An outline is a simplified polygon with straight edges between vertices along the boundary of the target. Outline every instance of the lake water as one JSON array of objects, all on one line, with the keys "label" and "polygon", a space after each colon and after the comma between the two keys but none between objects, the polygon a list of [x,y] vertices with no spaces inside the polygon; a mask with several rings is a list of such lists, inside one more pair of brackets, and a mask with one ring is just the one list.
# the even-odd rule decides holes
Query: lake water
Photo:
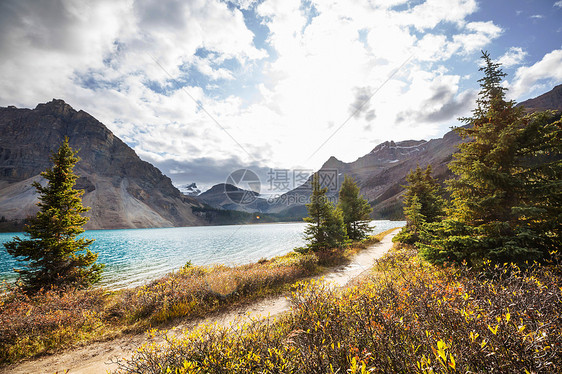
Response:
[{"label": "lake water", "polygon": [[[83,236],[96,240],[90,247],[92,251],[99,253],[98,261],[105,264],[102,280],[102,285],[115,289],[143,284],[182,267],[188,261],[195,265],[222,264],[233,265],[256,262],[261,258],[269,258],[288,253],[294,248],[304,245],[303,232],[306,224],[299,222],[249,225],[207,226],[172,228],[109,230],[87,230]],[[17,261],[9,255],[2,244],[11,240],[15,236],[25,237],[23,233],[0,233],[0,279],[11,281],[17,277],[12,268],[18,266]],[[401,221],[384,221],[371,221],[375,228],[373,233],[378,233],[406,224]]]}]

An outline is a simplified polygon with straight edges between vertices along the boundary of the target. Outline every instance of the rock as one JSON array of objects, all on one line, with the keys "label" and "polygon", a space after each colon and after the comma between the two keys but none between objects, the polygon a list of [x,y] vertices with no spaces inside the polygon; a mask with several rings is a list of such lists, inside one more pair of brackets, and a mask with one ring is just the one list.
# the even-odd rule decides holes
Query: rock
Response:
[{"label": "rock", "polygon": [[35,109],[0,108],[0,214],[9,219],[21,219],[37,211],[37,198],[31,185],[33,180],[42,180],[39,174],[51,165],[50,154],[58,148],[65,136],[69,137],[71,148],[79,150],[78,155],[81,159],[74,169],[80,177],[75,188],[84,190],[83,203],[92,209],[86,214],[91,218],[86,228],[97,229],[187,226],[204,224],[203,220],[192,213],[191,207],[201,205],[195,200],[187,198],[174,187],[170,179],[149,163],[141,160],[133,150],[117,137],[104,125],[84,111],[77,111],[62,100],[54,99],[47,103],[37,105]]}]

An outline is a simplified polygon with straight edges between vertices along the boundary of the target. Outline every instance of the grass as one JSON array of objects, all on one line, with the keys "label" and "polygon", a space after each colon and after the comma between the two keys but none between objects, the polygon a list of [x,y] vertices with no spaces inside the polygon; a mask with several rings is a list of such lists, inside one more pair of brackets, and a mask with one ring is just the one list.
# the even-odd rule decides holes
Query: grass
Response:
[{"label": "grass", "polygon": [[129,360],[121,363],[119,373],[385,373],[397,372],[406,373],[562,373],[562,266],[560,261],[543,264],[532,264],[524,271],[514,265],[488,266],[482,273],[466,269],[434,267],[418,257],[417,252],[407,247],[399,247],[378,262],[371,277],[354,287],[337,291],[317,281],[303,282],[293,286],[291,313],[273,322],[249,323],[234,331],[216,326],[204,326],[181,338],[169,337],[166,345],[145,345]]},{"label": "grass", "polygon": [[32,296],[24,294],[16,287],[6,284],[0,298],[0,365],[5,365],[21,359],[59,351],[74,345],[113,338],[121,333],[140,332],[158,326],[162,327],[179,319],[191,319],[201,317],[267,296],[288,291],[291,284],[298,280],[327,271],[329,266],[346,262],[356,252],[381,239],[386,232],[361,242],[354,243],[348,247],[318,254],[301,254],[294,252],[268,260],[263,259],[254,264],[231,267],[221,265],[205,266],[192,266],[188,264],[178,271],[143,286],[114,292],[99,288],[86,290],[72,289],[58,289],[44,290]]}]

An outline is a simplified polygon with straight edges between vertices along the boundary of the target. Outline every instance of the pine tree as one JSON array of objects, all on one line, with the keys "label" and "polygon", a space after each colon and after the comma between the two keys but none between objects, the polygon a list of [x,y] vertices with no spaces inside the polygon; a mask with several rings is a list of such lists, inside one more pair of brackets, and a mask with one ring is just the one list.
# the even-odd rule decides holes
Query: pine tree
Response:
[{"label": "pine tree", "polygon": [[[485,72],[485,77],[479,80],[482,88],[473,117],[461,119],[470,127],[455,129],[464,138],[468,137],[471,141],[459,145],[460,152],[454,155],[455,159],[448,165],[457,178],[450,181],[454,210],[454,216],[473,225],[502,221],[510,215],[511,207],[515,201],[513,179],[509,177],[512,171],[517,145],[515,139],[517,128],[522,126],[523,108],[516,108],[514,101],[505,101],[505,88],[501,87],[501,79],[506,75],[500,69],[498,63],[493,62],[487,53],[483,52],[484,66],[478,70]],[[501,227],[494,228],[501,231]]]},{"label": "pine tree", "polygon": [[53,167],[40,174],[47,180],[47,184],[44,188],[40,183],[34,181],[33,185],[39,194],[39,211],[36,216],[30,219],[24,230],[30,239],[22,239],[16,236],[13,241],[4,244],[9,254],[16,257],[25,263],[24,269],[15,269],[19,273],[25,289],[32,292],[44,287],[71,285],[81,287],[85,287],[94,283],[100,279],[103,264],[95,264],[98,254],[93,253],[87,248],[94,241],[76,237],[85,231],[82,227],[89,219],[80,215],[90,209],[82,206],[81,197],[84,191],[73,189],[77,179],[73,171],[75,164],[79,161],[74,150],[69,145],[67,137],[61,146],[51,157]]},{"label": "pine tree", "polygon": [[412,204],[412,199],[416,196],[420,206],[420,212],[425,217],[425,221],[429,223],[435,222],[441,219],[444,214],[444,210],[443,190],[438,181],[432,175],[432,166],[428,164],[425,170],[421,169],[418,164],[415,170],[411,170],[405,180],[409,183],[405,186],[404,203],[405,209]]},{"label": "pine tree", "polygon": [[470,141],[459,145],[459,151],[449,166],[457,177],[449,181],[452,203],[448,219],[434,229],[430,244],[422,248],[426,256],[435,261],[464,261],[476,267],[485,259],[501,262],[524,262],[528,260],[539,260],[547,256],[549,251],[560,245],[560,230],[548,221],[560,224],[560,193],[555,192],[556,188],[560,189],[560,123],[553,120],[552,114],[528,115],[512,101],[505,101],[505,88],[500,85],[504,75],[499,64],[492,61],[488,53],[483,52],[484,66],[479,69],[486,74],[480,79],[481,91],[472,117],[461,119],[470,126],[456,129],[459,134]]},{"label": "pine tree", "polygon": [[512,213],[516,223],[515,227],[516,237],[520,245],[533,250],[541,258],[547,257],[550,252],[558,250],[562,247],[562,124],[561,115],[553,112],[543,112],[534,114],[525,118],[526,126],[521,129],[517,135],[518,143],[513,174],[517,187],[518,203],[513,206]]},{"label": "pine tree", "polygon": [[309,242],[308,248],[314,251],[321,251],[334,248],[346,242],[347,235],[343,219],[343,215],[341,211],[333,206],[329,201],[326,195],[327,187],[322,188],[317,175],[314,175],[312,182],[312,193],[310,203],[306,205],[309,216],[303,219],[310,224],[305,229],[305,239]]},{"label": "pine tree", "polygon": [[411,170],[406,177],[407,185],[405,185],[404,202],[404,213],[407,224],[395,239],[405,243],[414,244],[420,240],[420,233],[424,228],[426,223],[431,223],[440,221],[444,213],[443,209],[444,205],[443,194],[443,190],[436,179],[432,177],[432,168],[429,164],[424,171],[418,165],[415,170]]},{"label": "pine tree", "polygon": [[370,217],[372,209],[368,202],[363,197],[359,195],[359,188],[351,177],[345,175],[339,194],[339,199],[338,206],[341,210],[343,214],[343,218],[348,236],[351,240],[360,240],[365,238],[372,229],[369,227]]}]

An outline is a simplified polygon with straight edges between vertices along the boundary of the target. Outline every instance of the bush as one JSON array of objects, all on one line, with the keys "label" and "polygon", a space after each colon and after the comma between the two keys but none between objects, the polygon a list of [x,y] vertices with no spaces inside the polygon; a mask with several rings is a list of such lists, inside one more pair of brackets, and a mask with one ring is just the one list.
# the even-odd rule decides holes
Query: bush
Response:
[{"label": "bush", "polygon": [[208,326],[190,333],[184,338],[172,338],[163,346],[145,345],[131,360],[121,363],[120,373],[224,373],[290,373],[400,372],[409,373],[485,372],[524,372],[559,373],[562,368],[562,266],[557,262],[546,264],[531,264],[525,272],[514,265],[493,266],[488,264],[484,272],[477,272],[467,268],[437,268],[422,261],[412,249],[402,247],[377,263],[374,276],[363,283],[340,293],[322,283],[315,281],[297,284],[291,297],[292,312],[273,323],[248,324],[235,331]]},{"label": "bush", "polygon": [[77,341],[90,339],[107,332],[103,327],[103,314],[106,296],[102,290],[58,289],[41,290],[31,297],[19,288],[11,286],[2,296],[0,300],[0,364],[11,362],[19,358],[31,356],[41,353],[50,352],[68,346]]},{"label": "bush", "polygon": [[177,318],[195,318],[234,304],[282,291],[284,285],[318,271],[318,258],[313,254],[300,255],[293,253],[260,263],[231,267],[221,265],[201,267],[187,264],[178,271],[143,286],[110,293],[100,289],[83,290],[75,288],[55,288],[40,291],[35,295],[26,294],[17,286],[8,286],[0,300],[0,364],[10,363],[18,359],[56,351],[68,347],[77,342],[109,337],[119,331],[141,331],[151,326],[162,324]]}]

